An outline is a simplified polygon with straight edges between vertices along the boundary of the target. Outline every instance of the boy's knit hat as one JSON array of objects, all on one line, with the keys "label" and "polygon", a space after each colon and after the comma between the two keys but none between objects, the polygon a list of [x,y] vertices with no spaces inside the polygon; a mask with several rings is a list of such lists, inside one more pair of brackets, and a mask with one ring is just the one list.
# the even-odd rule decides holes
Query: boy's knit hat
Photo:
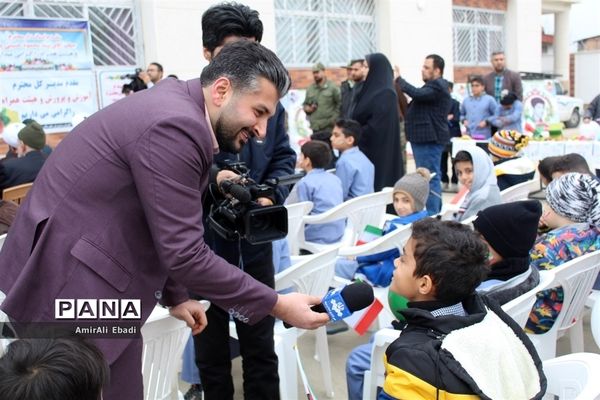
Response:
[{"label": "boy's knit hat", "polygon": [[527,257],[534,244],[536,238],[539,220],[542,213],[542,207],[539,201],[533,200],[527,200],[501,204],[489,207],[479,212],[473,223],[475,230],[481,234],[494,250],[504,258],[518,258]]},{"label": "boy's knit hat", "polygon": [[39,123],[35,122],[31,122],[19,131],[18,138],[26,145],[32,148],[37,150],[41,150],[45,146],[46,140],[46,136],[44,131],[42,127]]},{"label": "boy's knit hat", "polygon": [[546,189],[546,198],[551,208],[558,214],[575,222],[587,222],[596,226],[600,226],[600,184],[597,179],[590,175],[578,173],[568,173],[552,181]]},{"label": "boy's knit hat", "polygon": [[429,190],[430,171],[425,168],[417,168],[416,172],[404,175],[401,179],[396,182],[393,189],[393,193],[402,192],[410,196],[413,200],[416,212],[422,211],[428,198],[430,188]]},{"label": "boy's knit hat", "polygon": [[508,158],[515,157],[518,152],[528,144],[529,138],[526,136],[514,130],[502,130],[495,133],[490,139],[488,143],[488,149],[490,153],[500,158]]}]

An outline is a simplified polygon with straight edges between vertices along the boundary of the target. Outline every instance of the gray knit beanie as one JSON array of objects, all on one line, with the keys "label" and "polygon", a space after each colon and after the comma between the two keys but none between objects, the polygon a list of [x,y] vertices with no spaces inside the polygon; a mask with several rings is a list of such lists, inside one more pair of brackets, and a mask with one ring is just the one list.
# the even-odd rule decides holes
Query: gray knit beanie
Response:
[{"label": "gray knit beanie", "polygon": [[429,187],[430,173],[426,168],[418,168],[415,173],[406,174],[399,180],[398,180],[394,186],[393,192],[403,192],[409,195],[413,199],[416,212],[419,212],[423,210],[427,201],[430,189]]},{"label": "gray knit beanie", "polygon": [[551,208],[558,214],[575,222],[587,222],[596,226],[600,226],[600,182],[595,178],[588,174],[574,173],[568,173],[552,181],[546,189],[546,198]]}]

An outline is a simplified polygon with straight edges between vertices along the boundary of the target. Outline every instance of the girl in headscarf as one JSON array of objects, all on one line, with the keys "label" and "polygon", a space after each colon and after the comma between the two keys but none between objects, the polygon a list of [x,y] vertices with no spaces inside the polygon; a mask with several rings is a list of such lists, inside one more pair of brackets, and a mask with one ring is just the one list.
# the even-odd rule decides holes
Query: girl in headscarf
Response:
[{"label": "girl in headscarf", "polygon": [[374,53],[366,56],[369,71],[361,91],[355,96],[351,109],[351,118],[359,122],[362,128],[361,137],[359,143],[359,148],[375,166],[374,185],[374,190],[379,191],[384,187],[393,187],[395,183],[404,173],[402,156],[400,144],[400,133],[398,100],[393,81],[393,71],[389,61],[382,53]]}]

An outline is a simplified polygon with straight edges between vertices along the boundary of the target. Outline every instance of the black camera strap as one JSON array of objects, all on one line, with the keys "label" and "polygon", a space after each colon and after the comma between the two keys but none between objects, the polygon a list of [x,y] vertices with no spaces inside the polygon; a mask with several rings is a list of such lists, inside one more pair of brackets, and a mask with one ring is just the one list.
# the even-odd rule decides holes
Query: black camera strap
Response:
[{"label": "black camera strap", "polygon": [[243,272],[244,270],[244,266],[242,252],[242,238],[240,237],[239,236],[237,241],[238,245],[238,253],[239,257],[238,266]]}]

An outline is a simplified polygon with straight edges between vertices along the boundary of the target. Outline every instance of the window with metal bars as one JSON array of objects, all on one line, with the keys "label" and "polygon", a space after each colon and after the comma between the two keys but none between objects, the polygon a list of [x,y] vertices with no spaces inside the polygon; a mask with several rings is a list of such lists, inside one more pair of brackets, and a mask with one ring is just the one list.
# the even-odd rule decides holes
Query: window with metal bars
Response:
[{"label": "window with metal bars", "polygon": [[335,66],[346,65],[351,59],[362,58],[367,54],[374,52],[376,48],[375,9],[375,0],[275,0],[276,43],[277,53],[287,67],[308,67],[320,61],[327,66]]},{"label": "window with metal bars", "polygon": [[113,0],[105,6],[96,1],[77,1],[31,0],[15,0],[11,1],[0,1],[0,16],[9,17],[28,17],[62,19],[88,19],[90,26],[94,64],[98,66],[125,65],[140,65],[143,60],[141,52],[142,47],[139,41],[139,20],[138,13],[133,0]]},{"label": "window with metal bars", "polygon": [[504,50],[504,25],[505,17],[504,12],[500,11],[460,7],[453,7],[453,28],[454,62],[456,66],[470,66],[489,65],[490,61],[490,57],[493,52]]}]

